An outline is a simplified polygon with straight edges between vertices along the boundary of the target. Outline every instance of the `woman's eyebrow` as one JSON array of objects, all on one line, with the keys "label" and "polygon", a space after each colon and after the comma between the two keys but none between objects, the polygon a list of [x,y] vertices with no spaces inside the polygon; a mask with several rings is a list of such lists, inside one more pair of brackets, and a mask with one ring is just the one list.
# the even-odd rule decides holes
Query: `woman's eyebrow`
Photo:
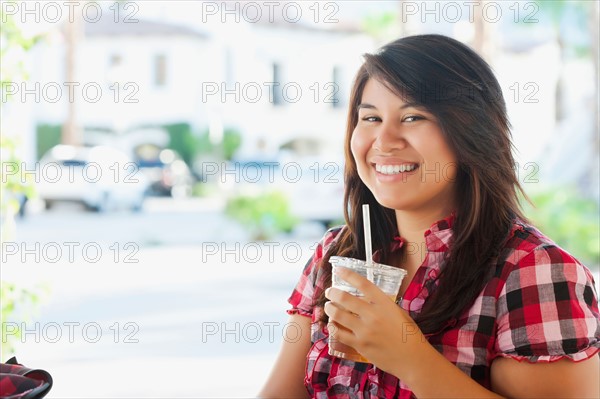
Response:
[{"label": "woman's eyebrow", "polygon": [[377,109],[374,105],[366,103],[362,103],[358,105],[357,108],[358,109],[366,108],[367,109]]},{"label": "woman's eyebrow", "polygon": [[[412,107],[421,109],[425,108],[422,105],[415,102],[408,102],[399,107],[399,109],[404,109]],[[357,106],[357,109],[365,108],[368,109],[377,109],[377,107],[371,104],[367,103],[362,103]]]},{"label": "woman's eyebrow", "polygon": [[424,109],[424,106],[418,103],[414,102],[407,102],[400,107],[398,108],[403,109],[409,108],[411,107],[420,109]]}]

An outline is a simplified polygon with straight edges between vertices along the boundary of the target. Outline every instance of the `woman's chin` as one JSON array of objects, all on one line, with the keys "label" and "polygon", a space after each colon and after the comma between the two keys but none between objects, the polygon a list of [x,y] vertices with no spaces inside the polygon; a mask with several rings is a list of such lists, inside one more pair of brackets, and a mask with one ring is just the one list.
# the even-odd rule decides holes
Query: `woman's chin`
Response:
[{"label": "woman's chin", "polygon": [[382,197],[375,196],[375,198],[379,204],[383,206],[384,207],[396,210],[405,210],[410,208],[410,203],[407,201],[399,201],[398,198]]}]

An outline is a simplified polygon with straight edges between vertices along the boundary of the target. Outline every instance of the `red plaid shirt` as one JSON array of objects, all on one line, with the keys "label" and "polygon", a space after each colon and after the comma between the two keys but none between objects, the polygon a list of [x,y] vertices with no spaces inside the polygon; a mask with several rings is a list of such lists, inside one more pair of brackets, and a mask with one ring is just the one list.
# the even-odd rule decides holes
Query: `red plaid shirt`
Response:
[{"label": "red plaid shirt", "polygon": [[[466,309],[458,319],[450,321],[440,332],[427,335],[428,341],[447,359],[484,387],[490,389],[490,367],[493,360],[499,356],[532,362],[550,362],[565,358],[579,362],[598,353],[600,349],[600,321],[597,296],[592,275],[588,269],[533,227],[516,221],[495,268],[495,273],[470,308]],[[288,301],[292,306],[288,314],[300,314],[312,318],[311,336],[312,346],[307,356],[305,385],[313,398],[414,398],[409,387],[392,375],[384,372],[371,364],[357,363],[328,355],[328,333],[326,327],[320,327],[318,322],[323,308],[313,306],[327,285],[317,264],[342,229],[338,228],[328,231],[319,243],[313,256],[306,265],[298,283]],[[399,305],[414,318],[421,310],[431,291],[438,283],[437,277],[451,237],[454,217],[450,216],[434,224],[425,233],[427,252],[426,258],[407,288]],[[398,250],[402,245],[402,239],[396,237],[391,250]]]}]

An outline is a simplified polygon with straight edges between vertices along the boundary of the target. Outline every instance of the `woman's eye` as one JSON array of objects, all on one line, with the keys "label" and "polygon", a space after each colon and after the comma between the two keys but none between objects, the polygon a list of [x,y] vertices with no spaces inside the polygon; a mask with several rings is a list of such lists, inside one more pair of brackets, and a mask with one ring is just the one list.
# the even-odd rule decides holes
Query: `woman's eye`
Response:
[{"label": "woman's eye", "polygon": [[382,120],[378,117],[374,116],[366,116],[360,119],[364,120],[362,121],[371,122],[376,122]]},{"label": "woman's eye", "polygon": [[415,122],[415,121],[424,119],[423,117],[416,115],[411,115],[406,117],[402,120],[405,122]]}]

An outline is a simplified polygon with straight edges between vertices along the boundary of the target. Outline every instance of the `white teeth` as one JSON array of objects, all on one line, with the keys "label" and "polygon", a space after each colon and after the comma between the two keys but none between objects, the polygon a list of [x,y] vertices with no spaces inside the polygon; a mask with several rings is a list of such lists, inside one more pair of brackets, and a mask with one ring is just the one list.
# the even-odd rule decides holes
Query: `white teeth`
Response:
[{"label": "white teeth", "polygon": [[384,174],[391,175],[411,171],[417,168],[418,164],[414,164],[408,165],[409,164],[395,165],[384,165],[376,164],[375,167],[377,172]]}]

